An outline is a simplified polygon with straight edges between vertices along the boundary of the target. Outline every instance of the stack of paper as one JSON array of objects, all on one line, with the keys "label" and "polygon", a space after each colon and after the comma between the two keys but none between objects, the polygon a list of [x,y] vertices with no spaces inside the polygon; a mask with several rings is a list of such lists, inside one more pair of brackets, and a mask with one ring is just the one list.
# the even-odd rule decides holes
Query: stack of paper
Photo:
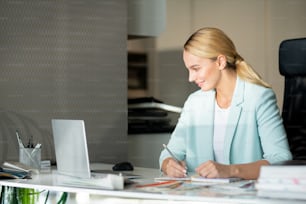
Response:
[{"label": "stack of paper", "polygon": [[258,191],[257,194],[261,197],[272,197],[283,198],[306,199],[306,166],[302,165],[279,165],[275,166],[263,166],[261,169],[259,178],[256,187]]},{"label": "stack of paper", "polygon": [[83,188],[105,189],[112,190],[120,190],[124,189],[124,177],[120,175],[108,174],[103,174],[97,175],[94,177],[86,179],[84,178],[80,178],[69,176],[68,176],[57,174],[54,178],[54,183],[58,184],[56,185],[69,186]]},{"label": "stack of paper", "polygon": [[21,163],[13,161],[9,161],[11,162],[4,162],[0,168],[0,177],[1,179],[14,178],[30,178],[32,171],[33,170],[29,167]]}]

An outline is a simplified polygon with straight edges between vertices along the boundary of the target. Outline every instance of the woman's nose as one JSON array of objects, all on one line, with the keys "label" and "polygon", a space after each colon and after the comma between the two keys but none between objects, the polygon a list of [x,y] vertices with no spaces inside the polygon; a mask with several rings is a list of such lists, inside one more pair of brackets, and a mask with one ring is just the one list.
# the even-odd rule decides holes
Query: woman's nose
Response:
[{"label": "woman's nose", "polygon": [[189,79],[188,77],[189,82],[194,82],[195,80],[195,73],[191,71],[189,71]]}]

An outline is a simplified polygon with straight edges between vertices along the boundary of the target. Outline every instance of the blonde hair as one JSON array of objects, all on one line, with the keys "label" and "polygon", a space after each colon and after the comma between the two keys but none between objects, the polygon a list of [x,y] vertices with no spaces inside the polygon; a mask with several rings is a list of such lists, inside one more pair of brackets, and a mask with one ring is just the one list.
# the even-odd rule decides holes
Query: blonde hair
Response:
[{"label": "blonde hair", "polygon": [[239,77],[245,81],[269,88],[271,87],[269,84],[262,80],[261,76],[240,56],[236,50],[235,46],[231,39],[222,31],[220,29],[207,27],[208,28],[202,28],[197,31],[191,35],[184,45],[184,50],[196,56],[201,57],[212,59],[217,59],[218,55],[222,54],[222,55],[226,56],[227,62],[227,68],[234,69]]}]

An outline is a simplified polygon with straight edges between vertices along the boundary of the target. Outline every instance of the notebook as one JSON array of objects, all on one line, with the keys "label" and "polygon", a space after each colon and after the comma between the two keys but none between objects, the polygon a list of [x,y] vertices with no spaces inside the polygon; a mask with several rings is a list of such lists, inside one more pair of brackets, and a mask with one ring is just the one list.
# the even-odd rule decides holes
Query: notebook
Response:
[{"label": "notebook", "polygon": [[191,175],[193,176],[178,178],[163,176],[165,177],[158,177],[154,179],[160,181],[164,180],[166,181],[170,180],[183,181],[200,182],[207,183],[230,183],[242,180],[241,178],[231,177],[233,178],[208,178],[202,177],[198,175]]}]

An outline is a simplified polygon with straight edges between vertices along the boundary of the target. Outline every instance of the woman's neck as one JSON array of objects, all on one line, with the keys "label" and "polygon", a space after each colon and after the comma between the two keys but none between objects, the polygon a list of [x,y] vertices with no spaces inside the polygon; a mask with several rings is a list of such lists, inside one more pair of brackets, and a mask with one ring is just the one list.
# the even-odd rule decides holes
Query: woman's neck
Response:
[{"label": "woman's neck", "polygon": [[232,100],[232,99],[236,84],[237,76],[236,72],[228,69],[226,70],[224,70],[222,77],[218,86],[216,89],[216,100],[220,108],[226,108],[230,107]]}]

